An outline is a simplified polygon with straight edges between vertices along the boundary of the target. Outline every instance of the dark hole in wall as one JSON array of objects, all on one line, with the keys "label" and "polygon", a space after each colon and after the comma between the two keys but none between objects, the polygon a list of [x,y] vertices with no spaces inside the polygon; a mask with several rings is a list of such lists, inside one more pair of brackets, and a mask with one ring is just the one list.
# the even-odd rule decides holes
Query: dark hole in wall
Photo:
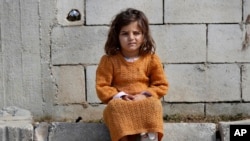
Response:
[{"label": "dark hole in wall", "polygon": [[75,9],[73,9],[70,11],[69,12],[67,16],[67,20],[71,22],[77,21],[81,20],[81,12],[80,14],[79,10]]}]

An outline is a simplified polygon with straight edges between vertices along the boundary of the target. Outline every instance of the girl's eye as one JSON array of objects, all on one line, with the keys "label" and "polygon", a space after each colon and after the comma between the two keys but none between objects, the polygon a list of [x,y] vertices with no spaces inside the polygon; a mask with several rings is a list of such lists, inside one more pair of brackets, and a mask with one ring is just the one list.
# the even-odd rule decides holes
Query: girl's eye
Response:
[{"label": "girl's eye", "polygon": [[[137,36],[143,34],[140,32],[134,31],[136,32],[132,32],[133,35]],[[128,32],[124,32],[120,33],[120,35],[127,36],[131,33]]]},{"label": "girl's eye", "polygon": [[134,35],[140,35],[142,33],[140,32],[134,32]]},{"label": "girl's eye", "polygon": [[123,32],[123,33],[120,34],[122,35],[128,35],[128,33],[127,32]]}]

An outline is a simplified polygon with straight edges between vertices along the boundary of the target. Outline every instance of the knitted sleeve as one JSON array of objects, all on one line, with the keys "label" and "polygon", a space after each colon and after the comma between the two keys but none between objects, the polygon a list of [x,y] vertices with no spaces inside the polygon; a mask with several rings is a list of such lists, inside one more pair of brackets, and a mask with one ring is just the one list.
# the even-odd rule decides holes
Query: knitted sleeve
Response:
[{"label": "knitted sleeve", "polygon": [[96,71],[96,91],[99,98],[103,103],[107,103],[111,100],[114,95],[118,93],[117,89],[114,87],[112,87],[113,71],[113,67],[112,63],[107,55],[104,55],[101,59]]},{"label": "knitted sleeve", "polygon": [[153,96],[160,99],[162,97],[167,93],[169,85],[167,81],[167,79],[164,72],[163,67],[160,60],[158,56],[154,54],[153,56],[152,54],[152,60],[150,64],[149,71],[150,84],[146,91],[150,92]]}]

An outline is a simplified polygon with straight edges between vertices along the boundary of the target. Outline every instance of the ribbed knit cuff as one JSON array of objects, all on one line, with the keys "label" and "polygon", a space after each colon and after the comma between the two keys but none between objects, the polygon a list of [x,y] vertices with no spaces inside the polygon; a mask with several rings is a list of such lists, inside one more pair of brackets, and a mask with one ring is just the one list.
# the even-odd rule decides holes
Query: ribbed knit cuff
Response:
[{"label": "ribbed knit cuff", "polygon": [[118,93],[114,96],[113,95],[113,99],[121,98],[122,96],[127,95],[129,95],[122,91]]}]

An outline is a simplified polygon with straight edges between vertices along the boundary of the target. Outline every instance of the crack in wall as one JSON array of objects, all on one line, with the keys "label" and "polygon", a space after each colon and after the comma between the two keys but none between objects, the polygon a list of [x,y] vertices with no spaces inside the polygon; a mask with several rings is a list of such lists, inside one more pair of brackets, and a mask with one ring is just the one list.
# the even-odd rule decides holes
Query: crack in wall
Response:
[{"label": "crack in wall", "polygon": [[243,89],[242,91],[243,85],[243,75],[244,69],[244,65],[241,65],[240,68],[240,94],[241,102],[244,101],[243,96]]},{"label": "crack in wall", "polygon": [[[1,22],[0,23],[0,54],[2,51],[2,40],[1,27]],[[0,16],[0,21],[1,21],[1,17]],[[2,12],[1,11],[1,13],[2,13]]]},{"label": "crack in wall", "polygon": [[[42,30],[41,32],[42,28],[41,23],[42,25],[41,21],[42,19],[40,11],[41,10],[40,8],[41,4],[40,6],[40,0],[38,0],[38,7],[37,7],[38,9],[37,13],[38,12],[39,19],[38,17],[39,21],[39,28],[38,26],[39,30],[39,42],[40,50],[39,48],[40,56],[40,65],[42,69],[42,57],[43,59],[42,52]],[[43,75],[43,73],[41,73],[41,87],[42,87],[41,91],[42,95],[42,100],[44,106],[46,102],[44,95],[43,84],[43,79],[42,81]],[[44,108],[43,111],[44,113]]]},{"label": "crack in wall", "polygon": [[[242,38],[244,38],[242,47],[242,51],[244,51],[248,49],[250,45],[250,25],[246,24],[245,27],[245,31],[246,29],[244,37]],[[249,18],[250,16],[250,15],[248,16]]]}]

